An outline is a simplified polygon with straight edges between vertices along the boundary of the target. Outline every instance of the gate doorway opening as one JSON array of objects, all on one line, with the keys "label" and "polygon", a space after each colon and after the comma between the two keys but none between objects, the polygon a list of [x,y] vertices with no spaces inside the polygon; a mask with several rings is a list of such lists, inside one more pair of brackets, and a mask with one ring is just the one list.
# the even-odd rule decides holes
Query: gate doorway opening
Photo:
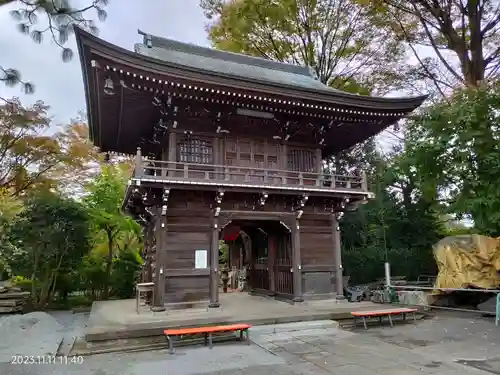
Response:
[{"label": "gate doorway opening", "polygon": [[289,227],[281,221],[271,220],[232,220],[221,232],[221,239],[225,244],[227,253],[226,260],[229,271],[229,285],[232,290],[249,293],[279,297],[289,299],[293,298],[293,274],[291,232]]}]

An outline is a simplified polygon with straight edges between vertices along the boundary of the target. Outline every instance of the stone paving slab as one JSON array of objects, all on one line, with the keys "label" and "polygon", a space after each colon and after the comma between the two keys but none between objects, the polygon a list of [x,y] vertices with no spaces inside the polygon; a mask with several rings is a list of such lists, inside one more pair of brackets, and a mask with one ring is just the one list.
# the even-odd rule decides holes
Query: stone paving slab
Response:
[{"label": "stone paving slab", "polygon": [[[496,333],[490,334],[485,342],[492,347],[482,361],[473,359],[463,362],[456,362],[456,358],[449,355],[449,349],[457,350],[452,341],[440,340],[445,335],[452,336],[454,327],[460,331],[456,334],[462,345],[478,336],[474,334],[489,331],[494,326],[493,322],[468,323],[447,321],[440,324],[449,331],[435,329],[430,336],[417,336],[416,340],[426,340],[427,346],[402,346],[398,344],[412,337],[415,328],[408,325],[393,328],[387,327],[352,332],[333,327],[319,328],[309,322],[282,327],[278,325],[268,327],[252,334],[254,345],[247,346],[239,342],[225,343],[216,343],[212,350],[205,347],[182,347],[177,349],[175,355],[169,355],[165,350],[131,353],[118,353],[83,357],[83,363],[68,365],[15,365],[0,362],[0,374],[19,375],[222,375],[366,375],[498,375],[496,367],[500,362],[500,351],[495,344]],[[423,331],[435,326],[435,322],[421,322]]]}]

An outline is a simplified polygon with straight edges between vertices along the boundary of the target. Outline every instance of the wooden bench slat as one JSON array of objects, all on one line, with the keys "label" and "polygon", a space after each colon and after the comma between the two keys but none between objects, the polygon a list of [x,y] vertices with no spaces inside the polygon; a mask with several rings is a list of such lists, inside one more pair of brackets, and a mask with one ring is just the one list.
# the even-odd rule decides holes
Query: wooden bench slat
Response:
[{"label": "wooden bench slat", "polygon": [[194,334],[209,333],[231,331],[243,330],[251,328],[251,325],[247,324],[235,324],[231,325],[214,326],[200,327],[185,328],[175,329],[168,329],[164,330],[164,335],[173,335],[171,336],[180,335]]},{"label": "wooden bench slat", "polygon": [[359,317],[366,316],[364,317],[371,316],[376,316],[393,315],[407,313],[413,313],[418,311],[417,309],[403,308],[399,309],[389,309],[385,310],[365,311],[357,311],[351,312],[351,315]]}]

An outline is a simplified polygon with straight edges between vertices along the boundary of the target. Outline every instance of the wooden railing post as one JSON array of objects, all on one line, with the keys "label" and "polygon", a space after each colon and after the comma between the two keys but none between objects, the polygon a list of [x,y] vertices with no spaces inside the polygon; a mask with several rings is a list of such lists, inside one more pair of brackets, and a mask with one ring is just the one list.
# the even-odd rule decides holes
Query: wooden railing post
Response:
[{"label": "wooden railing post", "polygon": [[140,178],[142,177],[144,172],[142,163],[143,164],[141,148],[137,146],[137,150],[135,160],[135,164],[134,177],[136,178]]}]

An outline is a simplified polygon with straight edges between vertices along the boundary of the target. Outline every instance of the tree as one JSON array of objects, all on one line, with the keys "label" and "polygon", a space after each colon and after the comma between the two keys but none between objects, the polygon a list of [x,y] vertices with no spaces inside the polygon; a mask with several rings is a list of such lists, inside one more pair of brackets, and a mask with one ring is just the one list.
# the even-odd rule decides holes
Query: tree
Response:
[{"label": "tree", "polygon": [[216,48],[228,51],[242,53],[288,63],[309,66],[320,81],[333,87],[353,92],[366,94],[375,89],[383,91],[394,82],[394,78],[398,76],[398,62],[404,53],[392,35],[392,31],[380,26],[385,19],[383,14],[348,0],[200,0],[206,15],[212,22],[208,27],[209,37]]},{"label": "tree", "polygon": [[[43,36],[48,33],[55,44],[61,47],[62,51],[62,59],[66,62],[71,60],[73,56],[73,50],[64,46],[72,32],[74,26],[82,27],[94,33],[98,31],[93,21],[85,17],[88,11],[93,10],[97,12],[97,16],[99,20],[104,21],[107,16],[104,7],[108,4],[108,0],[91,0],[86,6],[72,6],[75,1],[65,0],[23,0],[19,1],[15,0],[0,0],[0,7],[11,4],[18,3],[20,4],[19,8],[11,11],[11,15],[18,23],[19,31],[31,37],[35,43],[41,43],[43,40]],[[8,67],[2,67],[0,61],[0,80],[9,86],[14,86],[21,83],[25,93],[29,94],[34,92],[34,86],[32,83],[23,81],[20,72],[14,68]],[[43,19],[41,27],[38,22],[40,15]]]},{"label": "tree", "polygon": [[443,236],[443,229],[432,202],[428,202],[419,192],[419,186],[409,173],[408,162],[404,153],[390,154],[385,156],[376,151],[366,157],[371,167],[367,171],[369,190],[375,192],[375,198],[354,212],[348,212],[340,223],[342,231],[343,257],[346,274],[351,276],[354,282],[370,282],[384,276],[384,262],[389,261],[394,274],[415,280],[420,274],[433,274],[435,267],[432,250],[433,245]]},{"label": "tree", "polygon": [[11,196],[8,190],[0,188],[0,281],[3,275],[11,276],[11,257],[15,257],[17,254],[16,249],[9,236],[12,224],[17,215],[22,211],[22,202],[16,198]]},{"label": "tree", "polygon": [[83,139],[87,125],[74,122],[64,127],[62,131],[49,135],[47,133],[52,125],[47,112],[49,107],[40,101],[29,107],[22,106],[19,100],[15,98],[4,102],[0,107],[0,188],[14,196],[24,195],[29,191],[39,187],[50,188],[60,187],[62,182],[68,184],[68,175],[78,174],[87,168],[89,159],[97,157],[87,139]]},{"label": "tree", "polygon": [[[405,41],[410,48],[418,62],[409,72],[416,78],[430,79],[442,96],[459,85],[463,85],[476,87],[486,81],[492,82],[500,78],[500,3],[496,0],[357,0],[363,5],[371,4],[372,8],[387,12],[391,21],[385,24],[387,28],[392,30],[400,39]],[[424,54],[432,55],[424,58]]]},{"label": "tree", "polygon": [[13,268],[16,275],[23,276],[31,280],[31,297],[33,305],[36,309],[43,309],[51,301],[55,291],[61,269],[75,268],[90,250],[90,236],[88,216],[84,206],[70,199],[66,199],[52,193],[44,191],[37,194],[29,199],[24,210],[12,226],[11,237],[14,244],[23,252],[19,253]]},{"label": "tree", "polygon": [[136,283],[137,283],[143,261],[138,252],[130,249],[126,249],[121,251],[118,257],[116,257],[113,263],[112,274],[112,283],[114,294],[120,298],[133,298]]},{"label": "tree", "polygon": [[101,170],[101,174],[89,184],[88,189],[89,194],[85,198],[85,202],[90,211],[93,222],[97,230],[102,231],[106,237],[107,256],[106,260],[103,299],[108,299],[109,295],[109,285],[113,258],[117,245],[118,239],[123,232],[132,231],[139,232],[138,224],[123,214],[121,208],[125,193],[125,179],[122,171],[119,167],[112,165],[104,165]]},{"label": "tree", "polygon": [[500,190],[496,183],[500,177],[500,116],[500,85],[496,83],[475,89],[469,88],[457,91],[453,97],[429,109],[426,113],[412,121],[409,126],[408,152],[423,192],[429,200],[433,200],[442,206],[446,213],[455,215],[459,218],[468,217],[473,220],[477,229],[483,234],[494,236],[500,236]]}]

